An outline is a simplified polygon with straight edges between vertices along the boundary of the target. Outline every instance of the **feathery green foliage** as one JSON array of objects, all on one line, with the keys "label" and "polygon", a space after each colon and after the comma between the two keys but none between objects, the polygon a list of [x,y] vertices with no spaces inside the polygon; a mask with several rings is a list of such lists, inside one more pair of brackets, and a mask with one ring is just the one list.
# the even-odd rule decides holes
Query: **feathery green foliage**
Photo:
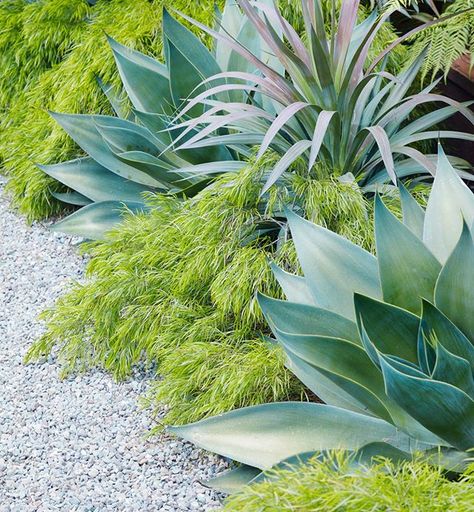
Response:
[{"label": "feathery green foliage", "polygon": [[[249,486],[225,501],[224,512],[279,512],[283,510],[290,512],[309,512],[313,511],[328,512],[336,511],[345,512],[404,512],[408,511],[429,512],[468,512],[472,510],[472,498],[474,491],[474,464],[470,467],[460,481],[449,481],[440,469],[435,469],[419,461],[406,462],[400,465],[381,460],[377,465],[366,469],[352,470],[349,459],[343,455],[335,453],[329,460],[321,462],[314,458],[303,468],[290,467],[269,472],[269,479]],[[339,467],[339,471],[334,470],[335,463]]]},{"label": "feathery green foliage", "polygon": [[[424,3],[429,4],[433,11],[429,16],[426,12],[423,20],[430,16],[437,17],[448,17],[445,21],[430,27],[416,34],[408,40],[413,43],[410,54],[413,59],[428,48],[427,54],[422,69],[422,78],[433,77],[439,72],[443,72],[446,77],[455,61],[464,54],[470,55],[471,61],[471,68],[474,64],[474,0],[456,0],[443,2],[441,12],[437,9],[435,3],[409,0],[390,0],[385,3],[385,9],[392,11],[403,8],[414,7],[418,12],[418,7]],[[408,14],[410,10],[404,10]]]},{"label": "feathery green foliage", "polygon": [[[8,38],[4,43],[3,59],[10,59],[16,63],[9,73],[10,81],[15,79],[15,72],[25,76],[24,83],[7,99],[2,99],[2,104],[9,104],[9,112],[0,120],[0,158],[3,162],[3,171],[11,176],[8,187],[13,194],[13,201],[30,220],[57,213],[62,207],[51,196],[51,191],[63,190],[63,186],[47,176],[35,166],[35,161],[46,164],[82,155],[78,148],[49,115],[46,110],[73,113],[110,113],[107,101],[96,80],[98,76],[108,83],[118,86],[119,80],[112,53],[106,43],[105,32],[128,46],[158,57],[161,52],[161,18],[163,4],[178,8],[206,23],[211,23],[214,15],[214,0],[203,0],[198,3],[181,0],[139,0],[132,2],[125,0],[100,1],[90,8],[85,0],[42,0],[27,4],[22,10],[18,7],[20,21],[10,12]],[[34,54],[41,69],[32,72],[30,64],[30,53]],[[36,48],[43,43],[44,52],[36,52]],[[44,19],[52,19],[51,23],[45,23]],[[78,9],[71,14],[74,4]],[[30,11],[36,15],[25,16]],[[9,82],[2,80],[7,88]]]},{"label": "feathery green foliage", "polygon": [[[277,295],[278,289],[267,263],[268,255],[290,270],[295,270],[295,257],[291,244],[285,244],[276,255],[271,243],[251,241],[243,245],[242,240],[255,231],[255,220],[265,220],[267,214],[258,212],[261,167],[254,164],[237,175],[227,175],[192,199],[181,201],[168,197],[154,196],[149,200],[153,208],[149,215],[130,216],[120,229],[110,234],[106,241],[87,245],[92,257],[88,267],[88,282],[78,284],[44,315],[48,323],[48,331],[29,353],[30,360],[56,349],[66,372],[84,370],[95,364],[112,372],[117,379],[126,378],[134,364],[141,361],[158,362],[163,379],[156,382],[148,397],[152,402],[163,401],[170,406],[170,421],[191,421],[240,406],[278,400],[301,394],[302,389],[283,367],[281,353],[270,348],[260,337],[268,331],[255,298],[258,288]],[[331,181],[312,183],[292,187],[305,196],[305,207],[310,217],[368,247],[372,246],[369,207],[359,190],[351,185]],[[273,209],[278,211],[279,201],[276,194]],[[283,188],[278,195],[285,197]]]}]

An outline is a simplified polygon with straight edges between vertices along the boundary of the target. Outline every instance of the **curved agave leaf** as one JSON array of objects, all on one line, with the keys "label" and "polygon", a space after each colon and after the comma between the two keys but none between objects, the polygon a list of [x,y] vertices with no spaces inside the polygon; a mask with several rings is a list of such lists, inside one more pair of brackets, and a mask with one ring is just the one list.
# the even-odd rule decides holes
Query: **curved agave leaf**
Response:
[{"label": "curved agave leaf", "polygon": [[419,326],[419,318],[408,311],[393,305],[375,300],[360,294],[354,294],[354,301],[360,336],[363,326],[368,336],[374,343],[378,350],[384,353],[401,357],[412,362],[417,362],[417,342]]},{"label": "curved agave leaf", "polygon": [[[163,11],[163,33],[165,37],[187,60],[199,76],[203,79],[208,78],[221,72],[221,70],[215,59],[201,41],[194,34],[172,17],[165,8]],[[165,52],[167,49],[167,45],[165,45]]]},{"label": "curved agave leaf", "polygon": [[38,165],[39,168],[49,175],[92,201],[107,201],[111,200],[137,202],[138,203],[143,202],[143,193],[150,190],[150,188],[135,182],[125,179],[118,175],[111,172],[96,162],[91,158],[86,157],[66,162],[48,166]]},{"label": "curved agave leaf", "polygon": [[399,183],[399,190],[404,224],[421,240],[423,236],[423,232],[425,213],[420,205],[408,191],[402,183]]},{"label": "curved agave leaf", "polygon": [[51,192],[52,196],[61,201],[71,205],[80,206],[85,206],[92,203],[92,201],[83,195],[76,192],[64,192],[66,193]]},{"label": "curved agave leaf", "polygon": [[93,240],[102,240],[107,232],[121,222],[126,211],[135,212],[143,212],[148,208],[142,203],[125,202],[115,201],[105,201],[94,203],[84,207],[66,218],[58,222],[52,226],[53,231],[58,231],[75,236],[78,236]]},{"label": "curved agave leaf", "polygon": [[399,370],[400,366],[395,369],[393,361],[389,361],[385,356],[381,356],[380,361],[388,396],[393,399],[414,418],[429,430],[460,450],[470,450],[474,445],[474,401],[466,393],[450,384],[425,378],[421,378]]},{"label": "curved agave leaf", "polygon": [[338,385],[334,376],[330,379],[326,373],[316,368],[294,354],[290,351],[286,351],[287,360],[286,367],[309,389],[319,398],[325,403],[334,406],[362,414],[371,415],[366,406],[360,402],[353,396]]},{"label": "curved agave leaf", "polygon": [[373,414],[390,422],[392,418],[389,411],[390,403],[385,394],[383,378],[376,366],[372,364],[363,347],[342,339],[320,336],[291,334],[276,330],[277,339],[285,349],[319,370],[332,381],[362,404]]},{"label": "curved agave leaf", "polygon": [[394,427],[385,421],[326,405],[295,402],[269,404],[241,409],[185,426],[170,427],[168,431],[203,448],[251,466],[262,469],[269,469],[275,464],[291,456],[306,452],[333,449],[357,449],[369,443],[384,440],[402,448],[408,440]]},{"label": "curved agave leaf", "polygon": [[216,477],[206,481],[201,481],[201,484],[218,492],[227,494],[231,494],[237,492],[254,480],[254,478],[261,474],[261,470],[247,465],[241,465],[240,467],[223,472]]},{"label": "curved agave leaf", "polygon": [[306,282],[305,278],[291,274],[285,271],[272,262],[271,264],[271,268],[274,275],[282,289],[288,301],[316,306],[310,290]]},{"label": "curved agave leaf", "polygon": [[470,363],[465,359],[455,355],[445,349],[441,343],[436,343],[436,361],[431,376],[432,379],[450,384],[463,391],[474,400],[474,381],[472,369]]},{"label": "curved agave leaf", "polygon": [[421,320],[421,327],[424,332],[425,337],[429,339],[435,338],[440,343],[449,351],[469,361],[470,365],[474,368],[474,346],[470,340],[461,332],[455,324],[432,304],[426,301],[423,301],[422,315]]},{"label": "curved agave leaf", "polygon": [[[124,178],[153,188],[160,187],[160,183],[148,174],[126,164],[118,159],[103,140],[97,128],[97,123],[103,120],[105,116],[73,115],[55,113],[51,113],[52,116],[75,141],[86,153],[102,166]],[[113,117],[119,122],[126,122]]]},{"label": "curved agave leaf", "polygon": [[417,314],[421,312],[421,298],[431,301],[433,300],[435,286],[442,266],[426,247],[420,239],[405,226],[386,208],[377,194],[375,201],[375,228],[378,265],[384,301]]},{"label": "curved agave leaf", "polygon": [[123,84],[129,98],[136,109],[148,112],[156,112],[160,113],[173,111],[173,104],[170,92],[169,79],[169,73],[167,67],[160,63],[156,60],[122,45],[108,36],[108,42],[112,49],[117,67]]},{"label": "curved agave leaf", "polygon": [[330,311],[309,305],[295,303],[274,299],[259,293],[257,297],[260,306],[269,323],[277,329],[286,333],[309,334],[332,337],[336,337],[345,339],[360,345],[357,328],[356,324],[348,319]]},{"label": "curved agave leaf", "polygon": [[[170,41],[167,42],[168,52],[168,63],[170,74],[170,88],[174,103],[179,107],[186,100],[193,94],[199,94],[203,92],[204,88],[202,84],[203,77],[197,71],[193,64],[188,60],[187,56],[182,54]],[[200,115],[205,111],[202,103],[192,108],[188,113],[192,117],[196,117]]]},{"label": "curved agave leaf", "polygon": [[356,319],[352,295],[356,292],[376,298],[381,298],[381,287],[378,272],[376,258],[366,251],[342,237],[326,229],[308,222],[290,211],[287,216],[299,258],[307,284],[311,291],[315,302],[318,306],[337,313],[352,320]]},{"label": "curved agave leaf", "polygon": [[453,252],[449,257],[440,274],[436,285],[435,296],[435,304],[474,344],[474,269],[473,265],[474,259],[474,243],[469,229],[464,222],[461,236]]},{"label": "curved agave leaf", "polygon": [[439,146],[438,166],[436,175],[426,210],[423,240],[427,246],[443,265],[453,250],[461,235],[463,220],[471,227],[474,222],[474,202],[472,193],[459,177],[447,158],[441,146]]}]

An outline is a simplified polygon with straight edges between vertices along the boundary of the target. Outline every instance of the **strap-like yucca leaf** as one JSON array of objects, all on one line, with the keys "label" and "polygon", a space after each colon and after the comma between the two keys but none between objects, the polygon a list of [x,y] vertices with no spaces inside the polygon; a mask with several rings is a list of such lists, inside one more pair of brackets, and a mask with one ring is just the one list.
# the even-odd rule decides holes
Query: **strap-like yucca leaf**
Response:
[{"label": "strap-like yucca leaf", "polygon": [[311,147],[311,141],[307,140],[301,140],[291,146],[271,171],[262,189],[262,195],[273,185],[277,182],[286,170],[305,152]]},{"label": "strap-like yucca leaf", "polygon": [[272,142],[275,137],[290,120],[301,110],[310,106],[307,102],[296,102],[291,104],[286,107],[280,112],[272,123],[265,135],[258,153],[257,158],[260,158],[267,150],[270,146]]},{"label": "strap-like yucca leaf", "polygon": [[315,163],[324,140],[329,125],[333,117],[337,113],[334,111],[321,111],[318,115],[315,128],[311,145],[311,149],[309,157],[308,168],[310,172]]}]

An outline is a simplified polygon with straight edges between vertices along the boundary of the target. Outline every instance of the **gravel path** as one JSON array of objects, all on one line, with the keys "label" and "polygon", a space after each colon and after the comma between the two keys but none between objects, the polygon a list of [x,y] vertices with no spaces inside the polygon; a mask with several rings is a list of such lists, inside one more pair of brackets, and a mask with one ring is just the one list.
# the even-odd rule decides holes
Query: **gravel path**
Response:
[{"label": "gravel path", "polygon": [[174,439],[155,437],[148,441],[143,438],[152,423],[146,412],[140,411],[136,404],[137,395],[145,391],[145,380],[138,378],[120,385],[114,384],[108,376],[97,372],[62,382],[58,381],[58,368],[53,364],[23,366],[22,359],[28,347],[43,331],[36,318],[39,312],[54,301],[70,278],[80,278],[85,262],[78,256],[70,238],[52,233],[44,225],[36,224],[31,227],[9,209],[7,198],[2,195],[5,181],[0,177],[0,512],[93,511],[135,512],[172,511],[206,511],[219,509],[217,499],[196,481],[210,477],[223,466],[222,462]]}]

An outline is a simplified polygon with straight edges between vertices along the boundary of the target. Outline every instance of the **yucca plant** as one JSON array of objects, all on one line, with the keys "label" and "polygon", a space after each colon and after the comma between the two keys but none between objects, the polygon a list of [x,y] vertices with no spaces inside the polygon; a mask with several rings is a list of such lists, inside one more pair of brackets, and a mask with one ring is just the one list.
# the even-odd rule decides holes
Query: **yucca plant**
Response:
[{"label": "yucca plant", "polygon": [[[213,51],[209,51],[199,39],[165,10],[163,16],[164,49],[166,65],[139,52],[126,48],[109,37],[109,41],[126,93],[133,107],[129,113],[116,91],[105,85],[103,87],[118,117],[98,115],[75,115],[51,113],[55,119],[89,156],[54,165],[40,166],[42,170],[71,189],[71,192],[54,194],[60,200],[83,208],[55,225],[57,230],[98,240],[120,220],[125,207],[133,211],[145,209],[144,193],[148,191],[170,193],[190,197],[206,186],[210,180],[207,174],[240,169],[245,164],[241,159],[242,154],[247,155],[249,151],[241,146],[219,144],[211,148],[173,151],[170,147],[179,132],[167,130],[179,106],[196,91],[203,80],[225,70],[250,71],[254,66],[232,50],[217,42]],[[269,60],[265,44],[254,27],[242,14],[233,1],[229,0],[223,13],[219,13],[219,31],[231,34],[242,44],[250,45],[263,60]],[[203,106],[196,106],[187,116],[192,118],[203,113]]]},{"label": "yucca plant", "polygon": [[[447,138],[474,140],[474,134],[449,131],[432,131],[434,126],[459,110],[474,124],[474,116],[466,105],[432,92],[437,82],[431,84],[417,94],[411,94],[410,89],[423,62],[424,54],[396,77],[384,70],[385,57],[403,38],[396,40],[370,62],[368,58],[374,39],[390,14],[374,12],[357,26],[357,15],[360,1],[343,1],[338,21],[333,13],[330,32],[326,27],[324,14],[318,1],[302,1],[302,11],[305,23],[305,33],[301,38],[281,14],[277,6],[243,0],[236,0],[285,70],[282,74],[269,67],[254,54],[229,35],[216,32],[195,21],[198,27],[226,43],[235,51],[253,63],[257,73],[225,72],[206,80],[206,84],[226,80],[227,84],[217,84],[193,98],[181,112],[183,116],[199,105],[213,106],[196,119],[183,121],[177,128],[185,130],[174,140],[178,149],[212,147],[217,144],[260,143],[260,156],[270,148],[282,157],[267,176],[263,192],[268,189],[297,161],[302,159],[310,176],[352,174],[364,190],[373,190],[374,185],[410,176],[431,176],[435,173],[436,155],[425,155],[412,145],[419,142]],[[248,92],[248,101],[239,105],[209,100],[210,96],[228,90]],[[412,120],[413,110],[419,105],[434,102],[448,105]],[[231,133],[223,136],[219,132],[224,126]],[[198,127],[198,134],[182,139]]]},{"label": "yucca plant", "polygon": [[231,488],[290,457],[306,458],[331,449],[345,449],[353,454],[355,462],[369,463],[374,456],[383,455],[395,460],[409,459],[416,452],[429,462],[453,471],[462,470],[474,444],[474,243],[471,230],[474,220],[474,197],[440,150],[437,172],[426,213],[402,185],[400,191],[403,213],[403,223],[387,210],[381,199],[376,198],[375,229],[377,253],[376,257],[346,239],[289,212],[289,223],[304,277],[289,274],[278,268],[273,269],[289,301],[260,296],[259,301],[278,343],[286,351],[289,369],[325,403],[276,403],[242,409],[186,426],[171,428],[172,432],[204,448],[231,458],[246,465],[216,481],[219,488]]}]

